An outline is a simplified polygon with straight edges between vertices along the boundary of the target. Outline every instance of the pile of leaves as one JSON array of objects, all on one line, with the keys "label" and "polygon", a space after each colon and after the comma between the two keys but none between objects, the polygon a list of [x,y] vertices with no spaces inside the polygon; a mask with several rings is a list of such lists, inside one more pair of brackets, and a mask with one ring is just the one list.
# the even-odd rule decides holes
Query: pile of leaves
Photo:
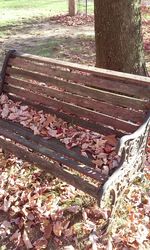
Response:
[{"label": "pile of leaves", "polygon": [[[108,213],[99,209],[92,198],[84,194],[80,191],[69,185],[44,173],[35,166],[29,164],[12,156],[6,160],[2,153],[0,159],[0,209],[1,213],[0,218],[0,242],[4,249],[34,249],[38,250],[45,249],[78,250],[82,249],[93,250],[115,249],[119,250],[138,249],[143,248],[148,249],[150,237],[149,232],[149,219],[148,215],[150,211],[150,199],[148,190],[150,177],[150,148],[147,149],[148,153],[145,170],[145,175],[142,176],[127,190],[125,199],[121,201],[120,206],[110,224],[108,232],[102,236],[101,232],[101,228],[105,223],[108,218]],[[2,94],[0,98],[0,115],[3,119],[7,119],[20,124],[31,129],[35,135],[39,134],[48,141],[54,137],[64,143],[67,148],[71,149],[78,146],[83,156],[91,158],[96,168],[108,175],[111,166],[116,167],[119,161],[114,150],[117,142],[115,135],[106,136],[87,130],[77,126],[73,126],[56,117],[34,109],[19,102],[15,102],[10,99],[6,95]]]},{"label": "pile of leaves", "polygon": [[[82,208],[82,192],[76,191],[73,187],[54,179],[50,176],[44,174],[42,171],[35,167],[16,159],[15,157],[11,157],[6,161],[1,155],[0,168],[0,206],[1,214],[0,218],[1,222],[0,229],[0,236],[3,242],[7,243],[10,249],[45,249],[48,245],[50,238],[53,238],[53,244],[57,245],[58,249],[61,247],[63,240],[68,245],[70,241],[74,245],[77,241],[78,228],[75,227],[74,223],[82,218],[86,224],[80,228],[85,232],[89,234],[96,225],[87,219],[87,213],[91,213]],[[99,212],[98,217],[102,220],[104,215]],[[96,209],[93,213],[97,214]],[[9,237],[9,242],[6,241]]]},{"label": "pile of leaves", "polygon": [[149,183],[150,179],[150,165],[146,162],[145,174],[138,178],[127,190],[123,200],[120,201],[120,205],[117,210],[115,215],[112,219],[107,233],[101,235],[101,227],[104,225],[107,218],[107,213],[99,209],[92,199],[73,187],[44,173],[35,166],[29,164],[21,161],[12,156],[6,160],[1,153],[0,162],[0,244],[3,250],[26,249],[33,249],[38,250],[47,249],[70,250],[96,250],[115,249],[113,250],[149,249],[150,235],[150,225],[149,221],[150,205]]},{"label": "pile of leaves", "polygon": [[15,102],[8,98],[8,95],[2,94],[0,98],[0,115],[3,119],[7,119],[12,121],[17,122],[24,126],[29,128],[33,131],[34,135],[40,135],[49,140],[54,137],[64,143],[67,149],[71,149],[75,147],[78,147],[81,154],[85,157],[90,157],[96,169],[106,175],[109,175],[110,170],[117,167],[120,159],[116,154],[115,147],[116,149],[117,139],[115,135],[105,136],[101,134],[93,132],[75,125],[71,125],[61,119],[58,118],[49,114],[44,113],[42,110],[38,111],[26,105],[24,105],[19,102]]},{"label": "pile of leaves", "polygon": [[61,25],[72,26],[76,26],[94,23],[94,16],[92,15],[81,14],[77,14],[77,15],[70,17],[72,16],[66,15],[57,15],[53,17],[52,16],[50,20],[57,22],[55,23],[60,23]]}]

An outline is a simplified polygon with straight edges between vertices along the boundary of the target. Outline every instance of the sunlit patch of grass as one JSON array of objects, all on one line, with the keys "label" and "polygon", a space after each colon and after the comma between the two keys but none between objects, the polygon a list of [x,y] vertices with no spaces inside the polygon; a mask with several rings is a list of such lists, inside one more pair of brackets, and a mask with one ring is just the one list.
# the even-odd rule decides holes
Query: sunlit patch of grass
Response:
[{"label": "sunlit patch of grass", "polygon": [[56,14],[62,13],[66,13],[68,9],[67,3],[68,2],[64,0],[58,1],[60,0],[50,0],[52,1],[46,0],[41,1],[39,0],[29,0],[31,1],[26,0],[18,1],[20,0],[15,0],[7,1],[4,0],[0,1],[0,11],[1,15],[0,22],[0,27],[16,25],[20,25],[24,22],[28,21],[28,22],[33,20],[37,18],[44,18],[49,17]]},{"label": "sunlit patch of grass", "polygon": [[[34,43],[34,47],[29,47],[23,50],[29,53],[35,54],[37,55],[49,57],[66,60],[74,62],[83,63],[85,62],[92,65],[95,60],[95,48],[94,37],[90,36],[83,36],[83,35],[75,38],[69,37],[58,37],[54,37],[42,40],[43,41],[38,41]],[[85,52],[88,51],[88,54]]]}]

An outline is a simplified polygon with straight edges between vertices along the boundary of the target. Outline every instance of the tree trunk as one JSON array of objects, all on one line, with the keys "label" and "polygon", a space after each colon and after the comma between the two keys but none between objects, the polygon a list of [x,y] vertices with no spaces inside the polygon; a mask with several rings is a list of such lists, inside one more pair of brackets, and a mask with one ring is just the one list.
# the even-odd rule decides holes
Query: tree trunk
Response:
[{"label": "tree trunk", "polygon": [[77,1],[75,0],[69,0],[69,16],[75,16],[77,12]]},{"label": "tree trunk", "polygon": [[144,59],[143,44],[141,30],[141,23],[140,0],[94,0],[95,12],[95,28],[96,50],[96,66],[99,67],[118,71],[136,74],[143,75],[147,75]]}]

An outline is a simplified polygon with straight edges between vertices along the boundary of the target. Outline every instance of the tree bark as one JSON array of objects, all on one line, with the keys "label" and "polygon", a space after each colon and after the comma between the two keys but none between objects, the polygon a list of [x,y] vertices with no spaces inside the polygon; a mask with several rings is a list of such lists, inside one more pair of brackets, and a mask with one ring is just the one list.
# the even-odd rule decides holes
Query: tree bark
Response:
[{"label": "tree bark", "polygon": [[69,16],[75,16],[77,12],[77,1],[75,0],[69,0]]},{"label": "tree bark", "polygon": [[94,0],[95,24],[95,30],[96,52],[96,66],[99,67],[118,71],[136,74],[143,75],[147,74],[146,68],[144,60],[144,54],[142,37],[141,30],[141,23],[140,0]]}]

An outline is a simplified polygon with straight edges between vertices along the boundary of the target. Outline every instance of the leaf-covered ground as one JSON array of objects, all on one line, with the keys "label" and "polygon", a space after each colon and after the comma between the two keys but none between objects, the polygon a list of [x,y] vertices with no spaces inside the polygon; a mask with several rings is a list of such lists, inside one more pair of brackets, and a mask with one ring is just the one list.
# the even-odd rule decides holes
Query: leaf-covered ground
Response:
[{"label": "leaf-covered ground", "polygon": [[107,234],[101,235],[101,228],[104,224],[107,218],[107,213],[98,209],[94,200],[80,191],[67,184],[44,173],[36,167],[22,161],[11,156],[6,160],[1,152],[0,165],[0,241],[1,249],[66,249],[70,250],[75,249],[89,249],[93,250],[100,249],[115,249],[119,250],[138,249],[149,249],[150,245],[150,225],[149,221],[150,207],[149,185],[150,177],[150,164],[146,162],[145,172],[129,187],[124,197],[121,201],[116,213],[109,226]]},{"label": "leaf-covered ground", "polygon": [[[149,191],[150,169],[150,151],[148,147],[147,158],[145,165],[145,172],[130,185],[115,214],[112,218],[107,233],[102,234],[101,230],[107,221],[109,212],[99,209],[94,199],[84,194],[80,191],[69,185],[43,172],[36,167],[11,155],[7,155],[7,160],[1,152],[0,163],[0,239],[1,249],[80,249],[89,249],[94,250],[101,249],[116,249],[120,250],[124,249],[149,249],[150,231],[149,221],[150,207],[150,195]],[[9,99],[6,95],[2,94],[0,98],[0,116],[4,119],[11,120],[31,129],[35,135],[38,134],[42,135],[45,140],[50,140],[52,136],[62,141],[68,150],[78,146],[82,155],[86,157],[91,156],[96,169],[106,175],[117,165],[119,160],[114,150],[117,140],[114,135],[110,136],[104,136],[97,133],[74,126],[68,124],[62,120],[47,114],[42,111],[37,111],[19,102],[15,102]]]}]

